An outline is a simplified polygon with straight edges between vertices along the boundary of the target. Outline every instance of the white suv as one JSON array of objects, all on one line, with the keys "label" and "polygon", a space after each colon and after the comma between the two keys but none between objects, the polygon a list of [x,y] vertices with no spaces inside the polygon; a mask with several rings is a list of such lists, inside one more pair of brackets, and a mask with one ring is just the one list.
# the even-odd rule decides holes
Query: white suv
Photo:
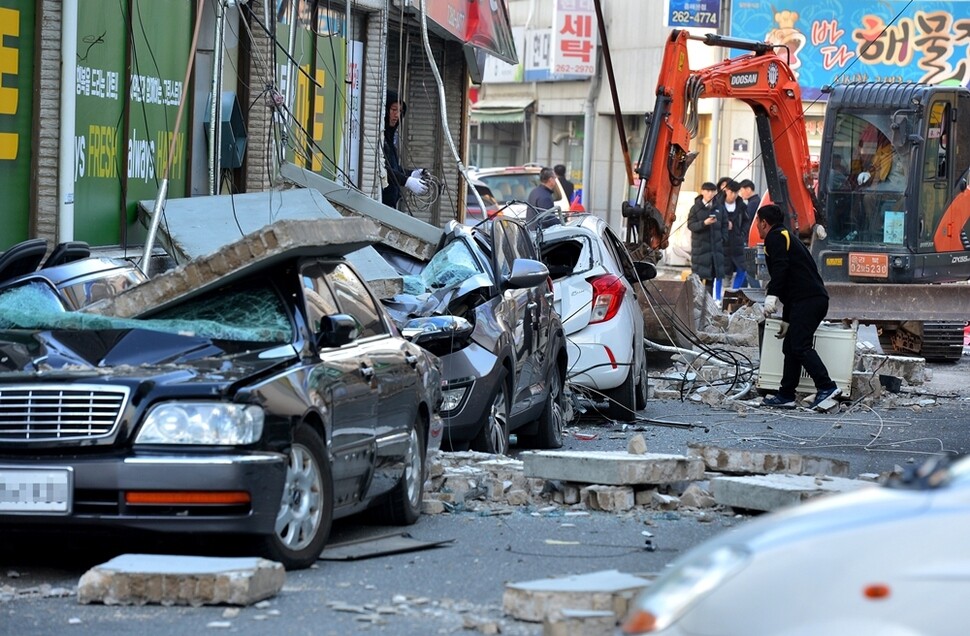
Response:
[{"label": "white suv", "polygon": [[637,411],[646,407],[648,376],[643,340],[644,320],[635,292],[638,273],[641,280],[652,278],[656,271],[651,264],[634,264],[626,249],[604,220],[591,214],[568,215],[565,223],[542,229],[540,241],[541,258],[548,268],[553,279],[555,296],[554,305],[562,320],[567,340],[568,365],[567,381],[593,390],[589,392],[594,401],[609,401],[604,415],[616,420],[633,421]]},{"label": "white suv", "polygon": [[[522,220],[526,218],[528,196],[533,189],[539,185],[539,174],[542,168],[535,165],[499,167],[469,170],[470,176],[486,184],[490,189],[505,217],[514,218]],[[555,204],[563,212],[570,210],[570,203],[566,196],[561,184],[557,177],[556,188],[553,198]]]}]

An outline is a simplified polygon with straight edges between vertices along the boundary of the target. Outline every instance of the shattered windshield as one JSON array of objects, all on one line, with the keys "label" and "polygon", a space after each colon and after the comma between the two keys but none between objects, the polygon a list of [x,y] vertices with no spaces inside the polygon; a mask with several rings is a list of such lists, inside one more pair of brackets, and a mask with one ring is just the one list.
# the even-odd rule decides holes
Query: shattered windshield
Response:
[{"label": "shattered windshield", "polygon": [[254,285],[246,289],[239,286],[219,290],[211,294],[179,304],[160,313],[150,319],[120,318],[81,312],[65,311],[59,300],[45,284],[34,282],[0,291],[0,329],[65,330],[147,329],[161,332],[232,341],[279,343],[291,342],[293,332],[291,322],[279,297],[268,283]]},{"label": "shattered windshield", "polygon": [[890,115],[886,113],[842,112],[837,114],[834,129],[833,149],[823,184],[827,192],[826,213],[829,224],[829,233],[833,240],[858,244],[900,245],[904,243],[905,194],[909,170],[909,144],[899,148],[893,146]]},{"label": "shattered windshield", "polygon": [[425,291],[435,291],[440,289],[458,286],[464,281],[474,276],[486,273],[465,241],[461,240],[454,240],[434,255],[420,275],[420,282],[425,287]]}]

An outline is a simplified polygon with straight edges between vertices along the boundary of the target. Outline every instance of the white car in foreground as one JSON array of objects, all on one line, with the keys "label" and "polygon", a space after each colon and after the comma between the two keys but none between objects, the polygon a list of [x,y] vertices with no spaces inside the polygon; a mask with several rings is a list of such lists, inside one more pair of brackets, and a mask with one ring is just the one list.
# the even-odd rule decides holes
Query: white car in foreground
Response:
[{"label": "white car in foreground", "polygon": [[567,381],[587,389],[593,401],[608,400],[605,415],[616,420],[633,421],[637,411],[646,406],[648,378],[643,338],[644,328],[643,315],[636,298],[637,276],[644,280],[655,277],[656,271],[652,264],[634,264],[626,249],[604,220],[591,214],[566,215],[565,223],[542,229],[540,240],[541,258],[548,268],[554,284],[555,307],[562,320],[567,340],[568,365]]},{"label": "white car in foreground", "polygon": [[874,487],[820,499],[746,523],[698,546],[680,558],[637,598],[622,628],[622,634],[736,636],[740,634],[784,636],[869,636],[963,635],[970,632],[965,604],[970,594],[970,457],[949,464],[941,455],[886,487]]}]

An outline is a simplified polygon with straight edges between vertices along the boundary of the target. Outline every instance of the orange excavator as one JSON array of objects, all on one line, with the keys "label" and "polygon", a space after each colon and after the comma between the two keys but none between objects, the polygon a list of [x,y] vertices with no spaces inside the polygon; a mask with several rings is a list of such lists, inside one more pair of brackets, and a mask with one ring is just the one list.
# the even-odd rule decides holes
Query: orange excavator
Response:
[{"label": "orange excavator", "polygon": [[[686,172],[697,155],[690,146],[698,131],[698,100],[702,98],[733,98],[748,104],[755,116],[768,196],[788,214],[787,223],[811,248],[830,293],[829,320],[855,320],[880,326],[883,347],[940,360],[959,360],[970,307],[970,196],[966,185],[970,160],[970,91],[963,87],[907,83],[867,83],[840,85],[829,89],[819,164],[813,167],[809,153],[800,87],[780,48],[769,43],[708,34],[700,36],[676,29],[668,38],[659,75],[654,112],[647,114],[647,129],[637,166],[640,182],[636,204],[623,203],[627,245],[635,259],[659,262],[675,219],[678,197]],[[702,69],[690,68],[687,43],[691,41],[748,52]],[[759,239],[753,227],[748,245],[755,246]]]}]

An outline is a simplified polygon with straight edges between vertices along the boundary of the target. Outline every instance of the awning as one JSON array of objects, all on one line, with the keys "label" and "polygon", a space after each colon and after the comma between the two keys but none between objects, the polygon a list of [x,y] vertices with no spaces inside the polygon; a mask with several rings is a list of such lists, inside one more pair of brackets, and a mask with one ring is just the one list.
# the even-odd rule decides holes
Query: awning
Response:
[{"label": "awning", "polygon": [[[455,37],[458,41],[486,51],[497,58],[510,64],[519,64],[505,0],[486,2],[479,0],[428,0],[426,5],[428,18]],[[412,5],[420,4],[412,1]]]},{"label": "awning", "polygon": [[486,99],[481,100],[472,105],[470,116],[471,121],[478,123],[520,123],[525,121],[526,110],[535,102],[532,98],[497,98],[493,100]]}]

